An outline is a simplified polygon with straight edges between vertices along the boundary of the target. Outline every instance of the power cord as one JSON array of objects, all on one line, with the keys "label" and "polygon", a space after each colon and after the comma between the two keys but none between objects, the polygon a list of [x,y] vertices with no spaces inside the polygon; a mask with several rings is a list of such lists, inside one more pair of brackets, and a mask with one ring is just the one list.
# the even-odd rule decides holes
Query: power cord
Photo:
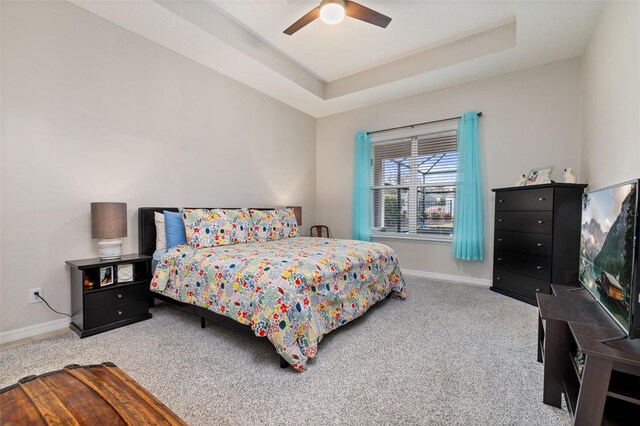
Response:
[{"label": "power cord", "polygon": [[33,294],[40,299],[54,312],[61,315],[65,315],[69,317],[70,318],[72,318],[71,315],[70,315],[66,313],[60,312],[52,308],[46,300],[36,291]]}]

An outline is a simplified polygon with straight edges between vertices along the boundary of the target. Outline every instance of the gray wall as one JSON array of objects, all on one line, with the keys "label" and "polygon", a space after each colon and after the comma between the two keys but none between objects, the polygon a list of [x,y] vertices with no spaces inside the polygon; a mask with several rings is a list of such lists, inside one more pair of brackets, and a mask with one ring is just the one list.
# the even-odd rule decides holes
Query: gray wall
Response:
[{"label": "gray wall", "polygon": [[120,201],[128,203],[129,235],[124,241],[123,252],[137,252],[137,207],[154,205],[262,206],[295,204],[303,206],[304,228],[315,222],[315,119],[121,28],[67,2],[2,2],[2,98],[1,215],[0,330],[7,331],[60,319],[42,304],[28,304],[28,289],[41,286],[48,301],[59,310],[70,312],[69,272],[63,261],[97,256],[96,242],[90,239],[90,201]]},{"label": "gray wall", "polygon": [[582,176],[595,189],[616,183],[640,177],[640,2],[606,2],[599,20],[582,60],[582,147],[581,154]]},{"label": "gray wall", "polygon": [[349,239],[351,230],[354,135],[358,130],[374,130],[456,116],[469,109],[475,109],[483,112],[479,127],[484,180],[486,258],[484,262],[462,262],[451,259],[450,243],[411,242],[388,239],[378,240],[396,249],[403,268],[424,272],[464,277],[474,280],[491,279],[493,232],[493,208],[494,198],[491,188],[512,186],[520,175],[535,167],[555,165],[554,179],[561,180],[563,167],[571,167],[579,174],[580,106],[580,60],[576,58],[406,98],[399,100],[318,119],[317,136],[317,220],[329,226],[334,236]]}]

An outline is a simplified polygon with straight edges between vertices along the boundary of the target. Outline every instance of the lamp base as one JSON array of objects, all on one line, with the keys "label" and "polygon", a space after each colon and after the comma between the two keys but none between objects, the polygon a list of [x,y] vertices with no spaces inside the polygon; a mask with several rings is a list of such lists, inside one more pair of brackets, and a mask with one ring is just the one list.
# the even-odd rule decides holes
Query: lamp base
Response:
[{"label": "lamp base", "polygon": [[98,252],[100,260],[108,260],[119,259],[122,254],[122,240],[102,240],[98,242]]}]

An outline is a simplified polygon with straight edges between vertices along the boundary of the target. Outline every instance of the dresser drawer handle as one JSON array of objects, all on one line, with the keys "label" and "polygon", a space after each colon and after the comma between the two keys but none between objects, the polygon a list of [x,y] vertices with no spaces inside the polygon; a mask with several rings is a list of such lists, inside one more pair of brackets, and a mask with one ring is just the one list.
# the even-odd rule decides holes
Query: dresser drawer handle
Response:
[{"label": "dresser drawer handle", "polygon": [[497,276],[496,279],[498,281],[502,279],[500,276]]},{"label": "dresser drawer handle", "polygon": [[545,245],[542,243],[537,243],[537,247],[542,247]]},{"label": "dresser drawer handle", "polygon": [[536,292],[540,292],[542,290],[540,288],[536,288]]},{"label": "dresser drawer handle", "polygon": [[544,220],[538,220],[537,223],[539,224],[543,224],[544,222]]},{"label": "dresser drawer handle", "polygon": [[502,242],[504,240],[502,238],[498,238],[498,242]]},{"label": "dresser drawer handle", "polygon": [[497,261],[501,261],[504,259],[502,257],[498,257],[497,260]]},{"label": "dresser drawer handle", "polygon": [[117,311],[118,315],[122,315],[124,313],[121,311]]},{"label": "dresser drawer handle", "polygon": [[120,298],[118,299],[122,298],[122,294],[117,294],[117,298]]},{"label": "dresser drawer handle", "polygon": [[540,196],[539,201],[546,201],[546,198],[542,197],[541,198]]},{"label": "dresser drawer handle", "polygon": [[500,218],[499,217],[498,222],[502,223],[503,221],[504,220]]},{"label": "dresser drawer handle", "polygon": [[499,203],[503,203],[505,201],[503,199],[499,199],[498,201]]},{"label": "dresser drawer handle", "polygon": [[542,270],[544,268],[541,266],[536,266],[537,271],[538,270]]}]

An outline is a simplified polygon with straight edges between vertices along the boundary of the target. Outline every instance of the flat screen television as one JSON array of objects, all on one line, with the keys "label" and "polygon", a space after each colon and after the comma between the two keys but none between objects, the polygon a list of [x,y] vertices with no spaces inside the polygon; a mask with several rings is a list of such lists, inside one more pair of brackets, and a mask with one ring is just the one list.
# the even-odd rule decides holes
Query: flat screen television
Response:
[{"label": "flat screen television", "polygon": [[634,180],[583,194],[581,229],[579,277],[582,284],[592,295],[630,338],[640,338],[640,280],[638,268],[639,261],[638,234],[640,227],[638,221],[639,204],[638,193],[640,180]]}]

